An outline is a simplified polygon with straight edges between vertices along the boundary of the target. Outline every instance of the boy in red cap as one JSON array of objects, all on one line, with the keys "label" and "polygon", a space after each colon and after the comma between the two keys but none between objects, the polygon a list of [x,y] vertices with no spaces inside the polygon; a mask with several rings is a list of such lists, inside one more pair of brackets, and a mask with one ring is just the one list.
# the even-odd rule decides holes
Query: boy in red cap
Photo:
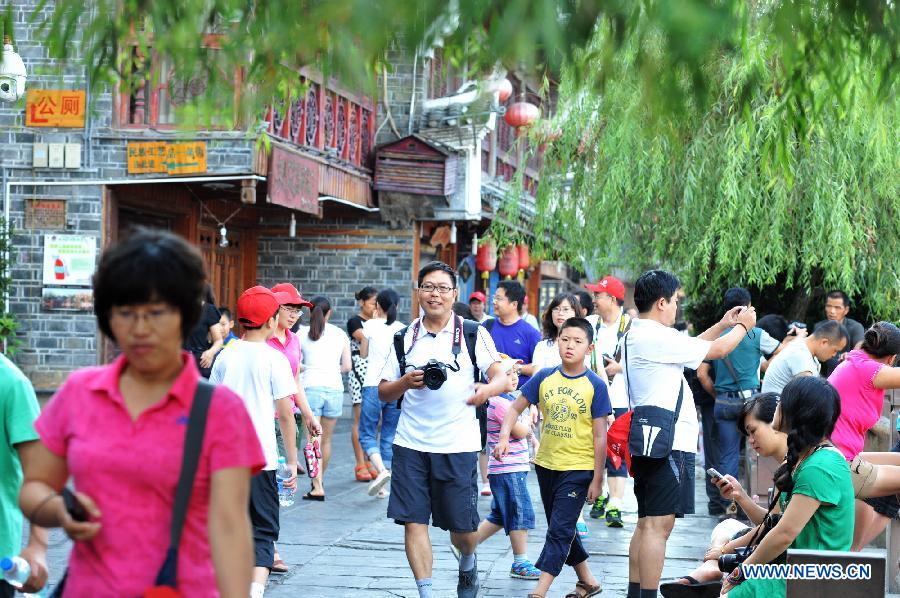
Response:
[{"label": "boy in red cap", "polygon": [[[290,489],[296,486],[297,458],[296,427],[292,411],[297,385],[287,358],[280,352],[267,344],[268,339],[275,333],[280,302],[273,292],[261,285],[245,290],[237,301],[237,316],[245,331],[243,338],[231,342],[227,352],[222,352],[214,364],[210,379],[213,384],[223,384],[242,398],[255,428],[266,458],[265,470],[252,478],[249,507],[255,547],[255,565],[250,595],[254,598],[262,597],[270,570],[274,563],[274,544],[279,534],[279,510],[278,489],[275,476],[278,460],[275,431],[272,419],[273,402],[277,410],[287,455],[286,459],[295,477],[283,484]],[[298,402],[311,436],[321,434],[321,427],[302,397]]]}]

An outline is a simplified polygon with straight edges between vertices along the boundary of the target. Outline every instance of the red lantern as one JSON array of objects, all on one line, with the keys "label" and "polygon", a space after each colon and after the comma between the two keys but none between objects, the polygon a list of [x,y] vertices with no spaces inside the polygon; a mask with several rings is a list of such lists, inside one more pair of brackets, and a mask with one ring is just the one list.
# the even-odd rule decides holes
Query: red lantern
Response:
[{"label": "red lantern", "polygon": [[521,243],[516,247],[518,259],[518,266],[519,268],[517,277],[520,282],[524,282],[525,275],[525,271],[530,265],[529,247],[526,243]]},{"label": "red lantern", "polygon": [[534,121],[538,119],[540,115],[540,111],[538,107],[528,102],[521,101],[515,103],[507,109],[504,119],[507,124],[513,127],[517,128],[530,126]]},{"label": "red lantern", "polygon": [[513,87],[511,83],[508,79],[503,79],[498,86],[498,91],[499,95],[498,99],[500,104],[505,104],[508,99],[512,96],[513,91]]},{"label": "red lantern", "polygon": [[490,274],[496,267],[497,257],[496,245],[492,239],[485,239],[478,248],[476,259],[476,269],[482,272],[482,278],[486,280],[489,278]]},{"label": "red lantern", "polygon": [[516,274],[519,268],[518,257],[518,253],[516,247],[512,245],[505,247],[500,256],[499,263],[499,272],[505,279],[509,279]]}]

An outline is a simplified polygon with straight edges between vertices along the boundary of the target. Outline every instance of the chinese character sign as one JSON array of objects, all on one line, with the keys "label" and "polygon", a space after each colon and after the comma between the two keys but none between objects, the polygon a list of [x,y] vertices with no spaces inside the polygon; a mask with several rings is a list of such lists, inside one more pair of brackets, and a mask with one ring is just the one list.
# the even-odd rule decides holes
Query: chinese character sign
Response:
[{"label": "chinese character sign", "polygon": [[127,162],[129,174],[144,174],[155,173],[171,175],[197,173],[203,173],[207,171],[207,153],[206,142],[195,141],[193,142],[135,142],[127,144]]},{"label": "chinese character sign", "polygon": [[319,174],[319,163],[283,149],[276,145],[272,152],[268,197],[268,202],[299,210],[317,216],[321,215],[318,200]]},{"label": "chinese character sign", "polygon": [[72,285],[77,286],[90,286],[92,275],[95,269],[97,254],[97,240],[95,236],[81,235],[63,235],[47,234],[45,238],[43,264],[43,284],[54,286]]},{"label": "chinese character sign", "polygon": [[26,127],[51,127],[84,128],[85,124],[86,100],[85,90],[53,90],[29,89],[26,96]]}]

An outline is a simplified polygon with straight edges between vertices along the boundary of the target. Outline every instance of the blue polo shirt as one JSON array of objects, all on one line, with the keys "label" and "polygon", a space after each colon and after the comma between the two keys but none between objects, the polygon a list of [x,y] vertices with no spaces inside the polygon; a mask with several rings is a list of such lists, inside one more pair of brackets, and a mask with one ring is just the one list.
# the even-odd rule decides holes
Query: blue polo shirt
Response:
[{"label": "blue polo shirt", "polygon": [[[515,359],[520,359],[526,364],[532,363],[535,348],[541,340],[541,333],[521,318],[511,325],[503,325],[499,319],[495,317],[490,325],[489,330],[497,350]],[[530,376],[520,375],[519,380],[519,388],[529,380]]]}]

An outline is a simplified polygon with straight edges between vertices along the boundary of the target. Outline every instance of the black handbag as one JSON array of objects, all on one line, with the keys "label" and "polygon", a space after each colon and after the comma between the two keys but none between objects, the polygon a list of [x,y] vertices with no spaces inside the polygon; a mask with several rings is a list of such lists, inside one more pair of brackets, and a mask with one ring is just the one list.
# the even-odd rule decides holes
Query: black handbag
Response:
[{"label": "black handbag", "polygon": [[[177,572],[178,550],[196,473],[202,448],[209,408],[215,386],[207,381],[200,378],[195,392],[185,436],[185,442],[180,473],[173,505],[170,533],[170,543],[163,562],[158,572],[154,587],[146,589],[144,596],[149,598],[155,595],[177,595]],[[68,570],[53,591],[49,598],[62,598],[65,588]]]},{"label": "black handbag", "polygon": [[674,412],[659,406],[647,405],[631,407],[632,392],[631,394],[627,350],[628,335],[626,333],[622,343],[627,393],[632,414],[629,433],[629,449],[632,457],[643,457],[660,459],[668,457],[672,450],[674,441],[675,426],[679,416],[683,400],[684,381],[680,381],[680,388]]}]

